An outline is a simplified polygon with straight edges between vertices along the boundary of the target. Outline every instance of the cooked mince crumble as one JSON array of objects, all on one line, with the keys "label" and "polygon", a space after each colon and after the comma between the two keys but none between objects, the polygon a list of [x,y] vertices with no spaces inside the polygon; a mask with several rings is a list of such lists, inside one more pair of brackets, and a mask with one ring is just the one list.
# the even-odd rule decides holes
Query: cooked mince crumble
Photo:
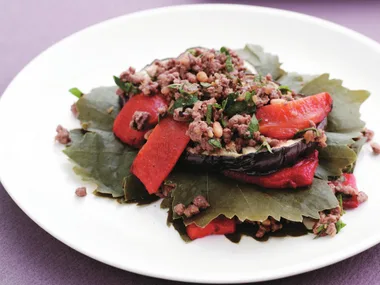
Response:
[{"label": "cooked mince crumble", "polygon": [[[128,97],[141,92],[148,96],[160,92],[169,103],[169,111],[175,120],[190,122],[187,133],[192,142],[187,151],[194,154],[217,154],[223,150],[240,154],[245,147],[250,147],[256,150],[280,145],[282,141],[262,136],[258,130],[252,130],[251,124],[257,121],[254,114],[256,109],[269,104],[286,104],[286,102],[302,98],[302,96],[275,82],[270,74],[263,76],[253,73],[245,67],[244,62],[235,51],[224,47],[219,50],[212,49],[196,48],[189,49],[176,58],[164,60],[157,60],[140,72],[131,67],[120,75],[120,80],[129,84],[128,92],[118,88],[117,93],[125,101]],[[326,146],[324,132],[320,131],[319,136],[311,131],[307,134],[307,140],[319,142],[322,147]],[[137,119],[132,123],[138,130],[141,125],[137,123]]]}]

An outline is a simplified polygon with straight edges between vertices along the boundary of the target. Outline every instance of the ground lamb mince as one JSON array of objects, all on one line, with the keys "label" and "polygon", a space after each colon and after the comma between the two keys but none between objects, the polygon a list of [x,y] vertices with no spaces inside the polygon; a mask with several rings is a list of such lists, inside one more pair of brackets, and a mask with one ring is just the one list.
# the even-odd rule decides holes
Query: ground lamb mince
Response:
[{"label": "ground lamb mince", "polygon": [[200,195],[199,195],[195,197],[190,205],[186,206],[185,205],[181,203],[174,206],[174,211],[178,216],[182,216],[184,215],[188,218],[200,213],[200,210],[204,210],[211,206],[210,205],[204,196]]},{"label": "ground lamb mince", "polygon": [[313,233],[318,236],[324,236],[328,235],[330,236],[334,236],[337,232],[336,224],[337,224],[341,217],[342,211],[342,210],[338,205],[338,207],[331,210],[324,211],[320,212],[320,217],[319,221],[314,224],[313,229]]},{"label": "ground lamb mince", "polygon": [[77,188],[75,192],[76,196],[81,197],[83,197],[87,195],[87,191],[86,187],[80,187],[78,188]]},{"label": "ground lamb mince", "polygon": [[377,155],[380,154],[380,144],[375,142],[371,142],[371,144],[370,144],[372,149],[375,155],[376,153]]},{"label": "ground lamb mince", "polygon": [[334,194],[337,195],[342,194],[348,196],[357,196],[359,204],[360,204],[368,200],[368,198],[367,194],[361,191],[360,191],[349,185],[344,185],[342,181],[338,179],[338,180],[333,181],[329,181],[328,183]]},{"label": "ground lamb mince", "polygon": [[70,135],[69,131],[65,128],[64,128],[60,125],[58,125],[56,129],[57,135],[56,133],[55,140],[62,144],[67,144],[71,142]]},{"label": "ground lamb mince", "polygon": [[132,128],[140,131],[145,129],[147,121],[149,120],[150,114],[150,113],[142,111],[136,111],[133,115],[130,123],[130,127]]},{"label": "ground lamb mince", "polygon": [[275,232],[281,229],[282,229],[283,226],[281,222],[275,220],[274,218],[270,217],[269,218],[262,222],[257,222],[257,223],[259,227],[258,231],[257,231],[255,236],[258,238],[262,238],[265,234],[271,232]]},{"label": "ground lamb mince", "polygon": [[[169,101],[169,110],[175,120],[190,122],[187,134],[191,137],[192,144],[188,151],[193,153],[212,152],[217,153],[222,147],[240,154],[244,147],[258,147],[265,141],[272,147],[278,145],[280,141],[262,136],[259,132],[251,133],[249,127],[255,109],[268,104],[276,104],[297,99],[297,95],[290,91],[281,87],[272,79],[271,75],[263,76],[252,74],[244,65],[244,61],[232,50],[223,48],[219,51],[214,49],[194,48],[182,53],[179,57],[165,60],[157,60],[140,72],[131,67],[120,75],[120,80],[133,86],[128,94],[120,88],[116,92],[125,101],[126,96],[132,96],[139,92],[149,95],[160,93]],[[224,109],[227,104],[247,105],[247,110],[242,109],[228,112]]]}]

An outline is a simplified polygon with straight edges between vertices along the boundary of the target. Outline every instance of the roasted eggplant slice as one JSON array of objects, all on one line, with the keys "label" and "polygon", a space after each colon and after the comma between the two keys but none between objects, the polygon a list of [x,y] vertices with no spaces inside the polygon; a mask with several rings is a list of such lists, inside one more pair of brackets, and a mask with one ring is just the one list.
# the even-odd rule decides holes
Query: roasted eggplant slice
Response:
[{"label": "roasted eggplant slice", "polygon": [[235,152],[222,151],[217,154],[196,154],[186,153],[184,159],[185,162],[189,165],[195,165],[206,170],[219,171],[229,170],[239,172],[243,172],[249,175],[266,175],[275,172],[280,169],[294,165],[300,158],[308,155],[314,151],[317,147],[317,143],[313,142],[306,144],[302,138],[294,140],[289,140],[278,146],[272,148],[272,153],[265,151],[261,151],[257,152],[255,148],[244,148],[242,155]]}]

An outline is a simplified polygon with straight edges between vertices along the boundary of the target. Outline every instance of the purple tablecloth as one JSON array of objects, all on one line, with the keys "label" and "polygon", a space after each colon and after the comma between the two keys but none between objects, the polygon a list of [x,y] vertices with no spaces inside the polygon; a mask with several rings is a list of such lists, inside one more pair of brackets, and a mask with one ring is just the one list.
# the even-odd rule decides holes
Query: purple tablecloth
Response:
[{"label": "purple tablecloth", "polygon": [[[178,4],[230,2],[244,4],[254,4],[292,10],[324,18],[356,30],[380,42],[380,1],[330,0],[292,0],[242,1],[162,0],[135,1],[117,0],[67,0],[63,1],[45,0],[5,0],[0,2],[0,94],[26,63],[52,44],[76,31],[109,18],[144,9],[168,5],[174,2]],[[75,251],[58,241],[40,228],[23,213],[11,199],[0,183],[0,284],[53,284],[57,285],[62,284],[173,284],[173,282],[145,277],[113,268],[91,259]],[[380,245],[361,254],[332,266],[301,275],[262,284],[322,284],[326,285],[339,284],[351,285],[380,284]]]}]

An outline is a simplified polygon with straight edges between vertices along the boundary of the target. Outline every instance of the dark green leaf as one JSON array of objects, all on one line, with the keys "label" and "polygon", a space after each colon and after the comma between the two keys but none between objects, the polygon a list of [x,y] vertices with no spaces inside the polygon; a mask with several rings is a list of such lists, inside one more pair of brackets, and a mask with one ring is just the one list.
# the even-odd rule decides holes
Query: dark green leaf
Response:
[{"label": "dark green leaf", "polygon": [[63,151],[67,156],[78,165],[73,168],[77,174],[82,176],[84,180],[94,181],[97,185],[96,191],[105,194],[109,194],[116,198],[124,196],[123,182],[128,175],[130,167],[137,153],[137,151],[122,143],[117,140],[112,132],[99,131],[97,132],[84,132],[80,130],[72,130],[70,135],[72,140],[71,144]]},{"label": "dark green leaf", "polygon": [[71,93],[78,98],[81,98],[83,94],[83,92],[82,92],[77,88],[73,88],[69,89],[70,94]]},{"label": "dark green leaf", "polygon": [[[88,130],[97,130],[112,131],[114,119],[115,119],[120,110],[119,98],[116,94],[116,87],[100,87],[94,89],[89,93],[84,95],[77,101],[76,106],[79,113],[79,117],[78,117],[82,124],[86,124]],[[109,114],[109,110],[112,106],[113,112]]]},{"label": "dark green leaf", "polygon": [[[270,216],[277,220],[283,218],[293,221],[301,222],[304,216],[319,219],[319,212],[327,209],[331,209],[338,206],[338,202],[335,196],[332,192],[326,181],[315,179],[310,189],[265,189],[255,185],[241,183],[217,174],[199,173],[189,173],[185,171],[183,173],[173,172],[170,179],[177,183],[176,189],[172,191],[173,203],[173,207],[179,203],[187,205],[198,195],[203,195],[212,206],[194,217],[185,220],[185,224],[195,223],[199,226],[204,226],[220,215],[224,215],[228,218],[232,218],[235,216],[241,221],[249,220],[252,221],[262,221],[266,219]],[[177,215],[173,218],[179,218]]]},{"label": "dark green leaf", "polygon": [[277,80],[284,72],[280,67],[281,65],[278,56],[273,55],[265,52],[262,47],[257,45],[247,44],[243,50],[237,50],[238,55],[244,60],[254,67],[259,74],[264,75],[271,74],[274,80]]},{"label": "dark green leaf", "polygon": [[146,204],[156,201],[160,198],[159,197],[155,195],[150,195],[147,191],[145,187],[137,177],[132,174],[127,175],[129,176],[124,177],[123,181],[122,186],[124,190],[124,198],[126,203],[138,203],[139,205]]},{"label": "dark green leaf", "polygon": [[278,80],[277,78],[277,82],[288,87],[292,90],[297,93],[299,93],[305,84],[315,78],[316,76],[305,75],[301,75],[297,73],[291,72],[290,73],[286,73],[282,75]]},{"label": "dark green leaf", "polygon": [[329,132],[325,132],[325,133],[327,137],[327,144],[330,145],[346,145],[350,146],[350,145],[354,144],[354,142],[353,138],[359,137],[361,135],[360,132],[342,133]]},{"label": "dark green leaf", "polygon": [[[71,143],[63,152],[77,164],[73,170],[85,180],[94,181],[97,185],[96,194],[108,195],[117,198],[123,197],[123,202],[137,202],[140,204],[151,202],[159,198],[149,195],[139,180],[129,172],[132,163],[137,153],[136,150],[120,142],[114,135],[112,131],[113,122],[120,109],[118,101],[118,97],[115,93],[116,88],[98,88],[93,90],[89,93],[84,95],[78,100],[77,105],[79,113],[79,119],[82,120],[82,125],[87,124],[90,131],[74,130],[70,132]],[[110,108],[114,108],[112,112],[108,112]]]},{"label": "dark green leaf", "polygon": [[355,132],[360,132],[363,128],[365,124],[360,119],[360,114],[359,109],[362,103],[368,98],[370,94],[368,91],[362,90],[352,91],[342,86],[342,80],[330,79],[328,74],[324,74],[307,83],[302,89],[300,93],[307,95],[311,95],[323,92],[328,92],[332,97],[334,106],[328,117],[328,124],[327,131],[332,132],[344,133]]},{"label": "dark green leaf", "polygon": [[326,147],[319,150],[319,165],[316,172],[315,176],[319,178],[327,180],[330,177],[337,177],[341,176],[343,169],[355,162],[357,157],[355,151],[346,145],[332,144]]},{"label": "dark green leaf", "polygon": [[259,131],[259,123],[255,115],[253,114],[249,125],[248,128],[251,134],[253,135],[255,131],[256,132]]},{"label": "dark green leaf", "polygon": [[211,139],[207,142],[215,148],[222,148],[222,146],[220,142],[221,141],[219,141],[215,139]]},{"label": "dark green leaf", "polygon": [[160,206],[161,209],[170,209],[172,206],[172,200],[174,200],[170,197],[166,197],[168,198],[164,198],[161,203]]},{"label": "dark green leaf", "polygon": [[[367,140],[367,138],[363,136],[364,137],[362,137],[356,141],[350,146],[351,148],[356,154],[358,156],[362,148],[366,142]],[[345,172],[349,173],[353,173],[356,165],[356,160],[355,162],[345,168],[344,171]]]},{"label": "dark green leaf", "polygon": [[206,121],[209,126],[211,124],[212,114],[212,106],[213,105],[209,104],[207,106]]}]

